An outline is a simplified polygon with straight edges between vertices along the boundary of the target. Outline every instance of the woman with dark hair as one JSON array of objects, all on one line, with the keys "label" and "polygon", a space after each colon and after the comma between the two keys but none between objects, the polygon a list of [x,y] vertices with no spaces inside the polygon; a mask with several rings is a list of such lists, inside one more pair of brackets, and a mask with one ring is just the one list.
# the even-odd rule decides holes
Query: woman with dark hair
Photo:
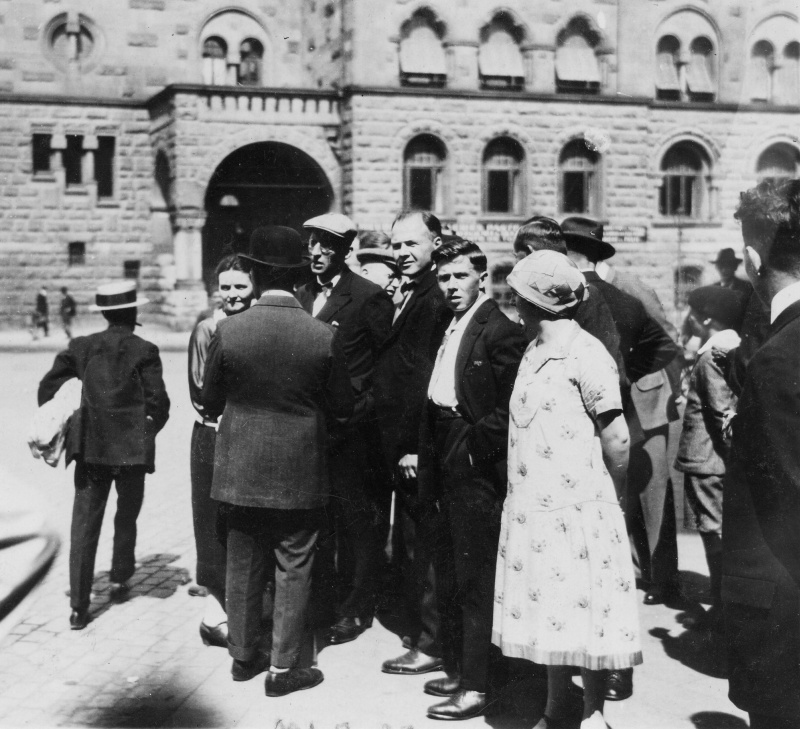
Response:
[{"label": "woman with dark hair", "polygon": [[[219,317],[210,316],[197,324],[190,339],[188,365],[190,396],[197,415],[192,434],[190,457],[190,468],[192,488],[192,508],[197,558],[196,583],[208,590],[205,602],[204,616],[200,625],[200,635],[206,645],[227,647],[227,619],[225,608],[226,553],[224,544],[217,537],[217,502],[210,498],[213,475],[214,457],[217,422],[207,415],[200,401],[207,354]],[[234,254],[222,258],[216,269],[219,293],[222,299],[222,314],[232,316],[248,309],[256,295],[247,263]]]},{"label": "woman with dark hair", "polygon": [[580,667],[584,690],[582,729],[606,729],[603,712],[606,669],[621,670],[642,662],[634,579],[624,518],[616,494],[624,492],[629,437],[622,409],[617,368],[603,345],[573,320],[585,292],[585,277],[565,255],[544,249],[518,262],[506,281],[517,296],[517,309],[529,344],[519,368],[510,402],[507,497],[504,504],[495,583],[495,604],[492,639],[505,655],[547,665],[548,695],[545,713],[534,729],[552,729],[564,725],[572,667]]}]

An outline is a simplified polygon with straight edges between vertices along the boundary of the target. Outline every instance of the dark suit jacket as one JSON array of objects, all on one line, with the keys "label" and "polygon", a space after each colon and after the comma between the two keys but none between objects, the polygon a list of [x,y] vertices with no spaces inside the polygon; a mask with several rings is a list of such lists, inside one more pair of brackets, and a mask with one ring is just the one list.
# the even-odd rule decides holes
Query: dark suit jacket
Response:
[{"label": "dark suit jacket", "polygon": [[[389,334],[394,313],[394,305],[390,297],[377,285],[345,268],[324,306],[315,318],[335,327],[337,337],[345,356],[356,403],[351,425],[374,418],[374,400],[372,392],[373,374],[379,349]],[[307,312],[311,313],[316,294],[311,283],[297,289],[296,296]]]},{"label": "dark suit jacket", "polygon": [[[747,297],[753,292],[753,285],[748,281],[734,276],[733,280],[728,288]],[[722,286],[721,280],[712,285],[718,286]]]},{"label": "dark suit jacket", "polygon": [[65,448],[66,464],[78,458],[89,464],[116,466],[141,465],[153,473],[155,456],[155,436],[168,420],[170,403],[162,377],[162,367],[157,346],[137,336],[124,326],[110,326],[105,331],[71,340],[67,350],[57,355],[53,366],[40,383],[38,397],[40,405],[52,399],[63,383],[75,376],[82,381],[82,396],[80,408],[70,421]]},{"label": "dark suit jacket", "polygon": [[[527,344],[521,328],[510,320],[499,308],[495,302],[490,300],[482,304],[468,324],[461,340],[455,364],[455,385],[458,408],[467,423],[462,439],[475,467],[494,483],[501,496],[505,493],[505,461],[507,454],[509,403],[519,365]],[[429,498],[437,495],[438,487],[432,449],[432,423],[424,417],[421,427],[419,477],[421,495]]]},{"label": "dark suit jacket", "polygon": [[219,322],[210,346],[200,401],[210,418],[221,417],[216,443],[212,498],[240,506],[280,509],[310,509],[326,505],[329,491],[326,453],[328,422],[332,417],[346,419],[352,414],[353,396],[342,350],[335,341],[333,328],[309,316],[293,296],[264,295],[247,311]]},{"label": "dark suit jacket", "polygon": [[800,526],[800,301],[784,310],[770,327],[766,340],[750,361],[733,428],[730,463],[723,505],[723,574],[722,593],[729,658],[730,697],[737,706],[750,712],[797,718],[800,714]]},{"label": "dark suit jacket", "polygon": [[383,450],[389,467],[394,467],[404,455],[417,453],[421,418],[430,377],[439,346],[453,314],[447,307],[432,270],[428,270],[419,281],[381,348],[375,368],[374,390]]},{"label": "dark suit jacket", "polygon": [[582,328],[600,341],[615,361],[620,375],[620,384],[627,386],[624,363],[620,349],[620,336],[610,308],[596,286],[588,284],[586,294],[575,315],[575,320]]}]

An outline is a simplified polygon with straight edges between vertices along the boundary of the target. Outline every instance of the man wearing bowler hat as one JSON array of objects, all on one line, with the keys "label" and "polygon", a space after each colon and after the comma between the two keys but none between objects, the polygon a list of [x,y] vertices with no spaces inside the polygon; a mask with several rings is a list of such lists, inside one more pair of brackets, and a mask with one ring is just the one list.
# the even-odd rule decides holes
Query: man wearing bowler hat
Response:
[{"label": "man wearing bowler hat", "polygon": [[78,378],[82,383],[81,404],[69,423],[65,449],[66,462],[75,461],[75,494],[71,527],[70,576],[71,629],[81,631],[88,623],[95,559],[106,503],[113,481],[117,490],[117,507],[110,579],[112,599],[122,599],[128,591],[127,582],[135,570],[136,521],[143,502],[145,474],[154,472],[155,436],[167,422],[170,404],[164,385],[158,347],[133,334],[137,321],[137,308],[149,301],[138,297],[134,281],[123,281],[99,286],[93,311],[101,311],[110,325],[105,331],[71,340],[67,350],[57,356],[53,366],[40,383],[38,397],[40,405],[52,399],[67,379]]},{"label": "man wearing bowler hat", "polygon": [[[311,574],[321,517],[329,495],[327,437],[331,421],[352,416],[353,396],[343,353],[334,338],[334,328],[311,317],[292,294],[299,274],[308,264],[299,234],[289,227],[269,226],[255,229],[250,239],[249,254],[241,256],[251,263],[253,283],[262,294],[259,300],[243,313],[220,322],[209,349],[201,400],[210,418],[221,418],[216,443],[211,497],[227,505],[227,550],[226,601],[233,680],[247,681],[270,667],[264,688],[267,696],[279,696],[318,685],[324,678],[318,669],[298,666],[304,635]],[[275,582],[271,655],[261,652],[263,593],[271,576]]]},{"label": "man wearing bowler hat", "polygon": [[720,280],[715,285],[730,289],[747,297],[752,293],[753,288],[749,281],[744,280],[734,275],[742,262],[741,258],[737,257],[733,248],[723,248],[718,253],[716,259],[711,261],[715,266],[720,277]]},{"label": "man wearing bowler hat", "polygon": [[379,349],[388,335],[394,315],[394,306],[389,296],[377,285],[350,270],[345,261],[356,234],[355,224],[346,216],[338,213],[327,213],[307,220],[303,225],[310,233],[308,244],[311,270],[316,279],[298,288],[296,295],[301,304],[317,319],[335,327],[338,341],[344,353],[355,398],[354,412],[348,422],[332,428],[329,444],[329,469],[333,499],[328,510],[328,533],[322,544],[326,565],[323,580],[336,582],[340,594],[335,597],[335,617],[328,634],[329,641],[335,644],[348,642],[356,638],[371,625],[375,609],[376,580],[382,554],[376,529],[376,488],[371,460],[380,447],[375,438],[377,423],[372,389],[374,367]]}]

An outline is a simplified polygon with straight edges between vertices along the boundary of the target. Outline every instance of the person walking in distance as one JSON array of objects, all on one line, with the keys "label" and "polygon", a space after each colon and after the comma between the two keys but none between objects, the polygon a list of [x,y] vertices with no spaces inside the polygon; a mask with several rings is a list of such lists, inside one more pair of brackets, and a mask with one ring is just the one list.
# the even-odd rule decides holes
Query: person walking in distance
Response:
[{"label": "person walking in distance", "polygon": [[72,325],[77,312],[76,302],[69,292],[67,286],[62,286],[61,291],[62,297],[59,306],[59,312],[63,328],[68,340],[72,340]]},{"label": "person walking in distance", "polygon": [[109,325],[105,331],[71,340],[68,349],[57,356],[53,366],[39,384],[38,399],[40,405],[52,399],[63,383],[76,376],[82,383],[81,405],[70,421],[65,448],[67,464],[75,460],[75,490],[70,539],[70,624],[73,631],[85,628],[90,619],[89,611],[96,553],[106,504],[112,483],[117,489],[117,510],[114,522],[114,539],[110,577],[112,599],[123,599],[129,590],[127,582],[135,571],[136,522],[143,502],[145,475],[155,471],[155,437],[168,420],[170,403],[162,377],[162,365],[157,347],[134,334],[138,308],[149,301],[137,296],[135,282],[125,281],[99,286],[92,310],[102,312]]}]

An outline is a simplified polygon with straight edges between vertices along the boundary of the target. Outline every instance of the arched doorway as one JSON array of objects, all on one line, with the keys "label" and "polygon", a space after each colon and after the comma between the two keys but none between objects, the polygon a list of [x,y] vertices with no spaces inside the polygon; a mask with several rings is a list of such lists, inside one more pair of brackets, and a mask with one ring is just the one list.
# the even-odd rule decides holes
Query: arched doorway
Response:
[{"label": "arched doorway", "polygon": [[212,176],[206,193],[205,204],[207,216],[203,232],[203,276],[207,286],[214,286],[213,275],[215,266],[228,246],[237,252],[246,250],[251,232],[259,226],[275,224],[288,226],[302,232],[302,223],[309,218],[329,211],[334,199],[333,190],[323,170],[311,157],[301,150],[288,144],[273,142],[265,142],[247,145],[230,154],[217,168]]}]

